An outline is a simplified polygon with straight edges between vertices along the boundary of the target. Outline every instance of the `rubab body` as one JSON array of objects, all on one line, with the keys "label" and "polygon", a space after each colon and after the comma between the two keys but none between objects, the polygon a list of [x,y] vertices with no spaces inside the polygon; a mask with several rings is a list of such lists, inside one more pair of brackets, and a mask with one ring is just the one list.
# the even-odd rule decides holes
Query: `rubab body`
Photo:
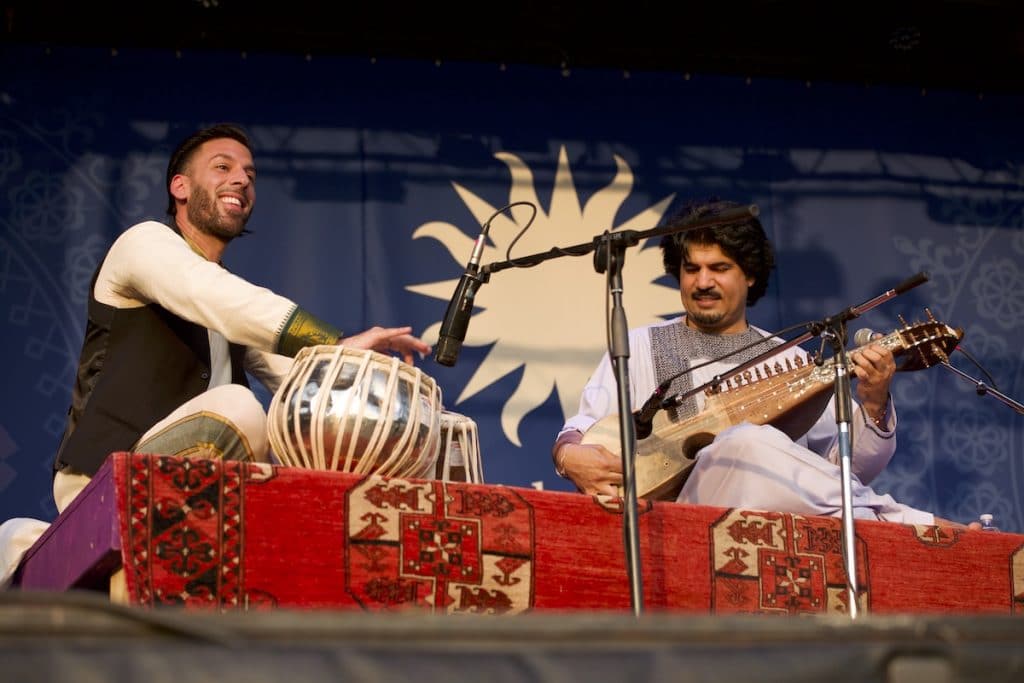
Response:
[{"label": "rubab body", "polygon": [[[704,407],[698,415],[673,423],[665,411],[660,411],[653,420],[651,435],[637,442],[635,465],[636,490],[638,497],[656,499],[674,499],[678,494],[700,448],[708,444],[724,429],[745,422],[757,425],[771,424],[795,439],[805,434],[821,415],[833,393],[835,373],[833,358],[819,366],[799,356],[795,361],[770,362],[729,378],[719,386],[707,388]],[[899,371],[919,370],[946,360],[964,334],[961,330],[936,321],[928,311],[929,322],[908,325],[901,317],[902,328],[872,342],[883,346],[902,359],[897,365]],[[618,415],[614,414],[597,421],[584,435],[581,443],[602,445],[615,454],[620,454]]]}]

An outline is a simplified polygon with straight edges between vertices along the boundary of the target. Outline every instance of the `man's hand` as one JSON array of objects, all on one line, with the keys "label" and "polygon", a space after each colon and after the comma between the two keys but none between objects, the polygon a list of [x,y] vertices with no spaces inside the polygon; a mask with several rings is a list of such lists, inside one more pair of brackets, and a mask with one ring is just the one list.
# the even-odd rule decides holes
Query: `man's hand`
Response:
[{"label": "man's hand", "polygon": [[581,492],[591,495],[600,495],[618,496],[623,482],[621,463],[621,458],[603,446],[595,444],[562,443],[555,452],[555,463],[565,477],[571,480]]},{"label": "man's hand", "polygon": [[880,418],[884,413],[888,399],[890,383],[895,373],[896,367],[892,352],[879,344],[870,344],[850,354],[851,370],[858,380],[856,391],[858,399],[862,407],[872,419]]},{"label": "man's hand", "polygon": [[414,354],[418,354],[421,358],[431,351],[431,347],[419,339],[411,335],[411,327],[384,328],[376,326],[358,334],[342,338],[339,343],[344,346],[375,351],[382,353],[398,353],[404,362],[411,365],[414,363]]}]

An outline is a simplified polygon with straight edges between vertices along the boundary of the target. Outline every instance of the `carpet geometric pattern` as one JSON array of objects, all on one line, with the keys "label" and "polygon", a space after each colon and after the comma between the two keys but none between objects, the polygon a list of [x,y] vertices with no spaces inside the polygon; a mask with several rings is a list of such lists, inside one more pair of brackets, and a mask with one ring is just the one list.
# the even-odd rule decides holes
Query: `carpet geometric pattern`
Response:
[{"label": "carpet geometric pattern", "polygon": [[[376,477],[275,466],[116,452],[108,461],[114,476],[95,478],[115,490],[128,600],[139,605],[182,605],[226,610],[282,607],[495,614],[503,615],[542,610],[630,610],[631,599],[624,551],[622,501],[504,486]],[[643,501],[637,517],[644,605],[647,611],[797,615],[848,612],[840,521],[833,518]],[[858,580],[862,609],[875,613],[981,613],[1024,614],[1024,535],[857,520],[855,524]]]}]

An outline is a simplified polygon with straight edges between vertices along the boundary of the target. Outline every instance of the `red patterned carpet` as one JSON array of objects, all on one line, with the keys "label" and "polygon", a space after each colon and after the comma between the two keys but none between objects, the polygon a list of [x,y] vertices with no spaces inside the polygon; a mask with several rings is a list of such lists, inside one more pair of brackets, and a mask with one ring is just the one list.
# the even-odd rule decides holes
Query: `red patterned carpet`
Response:
[{"label": "red patterned carpet", "polygon": [[[120,453],[111,457],[127,585],[131,601],[143,605],[179,605],[250,609],[270,606],[386,610],[413,608],[442,613],[516,613],[531,610],[629,610],[630,600],[622,542],[622,510],[582,495],[498,486],[364,477],[291,468]],[[706,613],[816,614],[846,612],[840,524],[836,519],[664,503],[645,504],[639,517],[645,608]],[[1024,613],[1024,535],[857,521],[856,528],[862,606],[872,613]]]}]

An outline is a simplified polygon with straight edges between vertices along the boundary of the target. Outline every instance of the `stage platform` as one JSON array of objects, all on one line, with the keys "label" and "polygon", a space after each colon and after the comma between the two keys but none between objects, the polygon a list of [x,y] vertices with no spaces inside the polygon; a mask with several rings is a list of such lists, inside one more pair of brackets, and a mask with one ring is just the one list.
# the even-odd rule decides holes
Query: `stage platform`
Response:
[{"label": "stage platform", "polygon": [[853,620],[839,615],[792,618],[659,614],[634,617],[618,612],[538,612],[511,617],[428,614],[419,609],[400,613],[329,610],[210,611],[178,607],[149,609],[113,604],[94,591],[0,593],[0,658],[3,680],[22,683],[79,683],[83,681],[167,683],[259,683],[270,682],[335,683],[339,681],[442,683],[466,682],[514,683],[583,681],[587,683],[745,681],[764,683],[955,683],[1008,683],[1024,680],[1024,620],[1012,616],[872,615]]}]

